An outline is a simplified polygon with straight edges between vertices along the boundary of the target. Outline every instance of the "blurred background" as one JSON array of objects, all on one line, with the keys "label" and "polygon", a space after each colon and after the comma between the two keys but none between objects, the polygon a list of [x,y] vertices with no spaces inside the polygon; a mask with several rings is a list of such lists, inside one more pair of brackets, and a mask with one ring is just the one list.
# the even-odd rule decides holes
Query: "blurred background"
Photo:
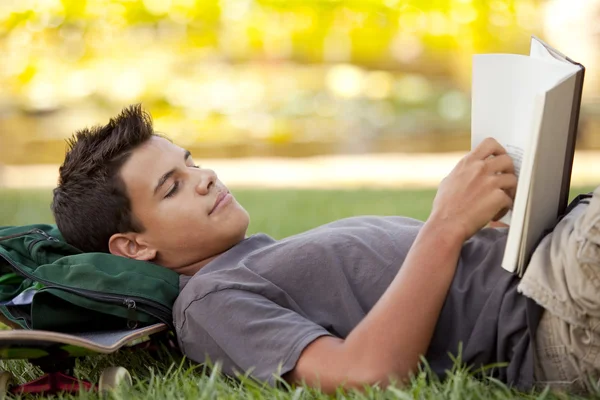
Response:
[{"label": "blurred background", "polygon": [[[82,127],[104,123],[128,104],[141,102],[153,116],[156,129],[189,149],[201,163],[207,158],[235,184],[254,184],[246,175],[278,170],[280,185],[296,182],[301,186],[317,186],[325,171],[332,177],[328,182],[370,183],[380,172],[387,183],[433,183],[452,166],[459,153],[469,150],[471,60],[474,53],[499,52],[528,54],[531,34],[537,35],[587,67],[578,146],[591,159],[600,148],[600,0],[0,0],[0,187],[55,186],[57,166],[63,161],[66,139]],[[348,176],[348,165],[363,171],[364,179]],[[592,168],[589,162],[577,166],[584,172]]]}]

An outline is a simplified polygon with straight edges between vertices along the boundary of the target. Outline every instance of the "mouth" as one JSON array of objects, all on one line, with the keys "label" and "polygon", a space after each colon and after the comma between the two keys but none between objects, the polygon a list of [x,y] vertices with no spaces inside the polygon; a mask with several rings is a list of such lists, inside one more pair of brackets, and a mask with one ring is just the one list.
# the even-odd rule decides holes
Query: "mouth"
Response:
[{"label": "mouth", "polygon": [[224,190],[226,191],[219,192],[216,199],[214,204],[208,215],[210,215],[217,211],[231,202],[232,198],[232,196],[228,190]]}]

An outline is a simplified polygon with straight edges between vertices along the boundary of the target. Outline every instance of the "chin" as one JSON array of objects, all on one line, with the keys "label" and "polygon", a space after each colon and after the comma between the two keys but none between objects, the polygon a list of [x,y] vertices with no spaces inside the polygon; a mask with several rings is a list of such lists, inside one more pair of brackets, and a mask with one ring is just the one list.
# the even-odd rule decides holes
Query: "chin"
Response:
[{"label": "chin", "polygon": [[236,201],[236,205],[233,218],[236,222],[236,225],[239,224],[239,228],[244,230],[244,235],[249,225],[250,221],[250,217],[248,212]]},{"label": "chin", "polygon": [[235,229],[237,242],[236,243],[245,239],[246,237],[247,231],[250,221],[249,214],[243,209],[242,208],[243,213],[238,220],[236,225],[236,231]]}]

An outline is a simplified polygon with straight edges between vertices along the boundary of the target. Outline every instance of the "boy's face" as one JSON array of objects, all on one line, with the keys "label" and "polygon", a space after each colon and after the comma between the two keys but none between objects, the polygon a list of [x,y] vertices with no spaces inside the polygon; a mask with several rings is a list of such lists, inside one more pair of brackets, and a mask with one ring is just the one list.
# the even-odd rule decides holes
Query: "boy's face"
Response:
[{"label": "boy's face", "polygon": [[150,259],[159,264],[171,269],[178,270],[195,263],[201,262],[221,253],[244,239],[249,222],[248,214],[229,192],[225,185],[218,180],[213,170],[197,168],[188,152],[163,138],[155,136],[135,150],[121,169],[121,177],[125,184],[133,215],[145,228],[144,232],[128,235],[133,240],[122,247],[127,256],[140,259]]}]

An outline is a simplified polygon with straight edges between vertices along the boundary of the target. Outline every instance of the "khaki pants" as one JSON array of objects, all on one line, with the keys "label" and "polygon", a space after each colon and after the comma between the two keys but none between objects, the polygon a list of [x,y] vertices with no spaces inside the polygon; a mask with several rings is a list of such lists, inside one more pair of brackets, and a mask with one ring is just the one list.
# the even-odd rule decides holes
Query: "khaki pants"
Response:
[{"label": "khaki pants", "polygon": [[535,336],[535,378],[539,385],[581,393],[593,390],[599,386],[600,370],[600,186],[595,191],[588,204],[582,203],[573,209],[537,247],[519,286],[519,291],[533,299],[545,309]]}]

